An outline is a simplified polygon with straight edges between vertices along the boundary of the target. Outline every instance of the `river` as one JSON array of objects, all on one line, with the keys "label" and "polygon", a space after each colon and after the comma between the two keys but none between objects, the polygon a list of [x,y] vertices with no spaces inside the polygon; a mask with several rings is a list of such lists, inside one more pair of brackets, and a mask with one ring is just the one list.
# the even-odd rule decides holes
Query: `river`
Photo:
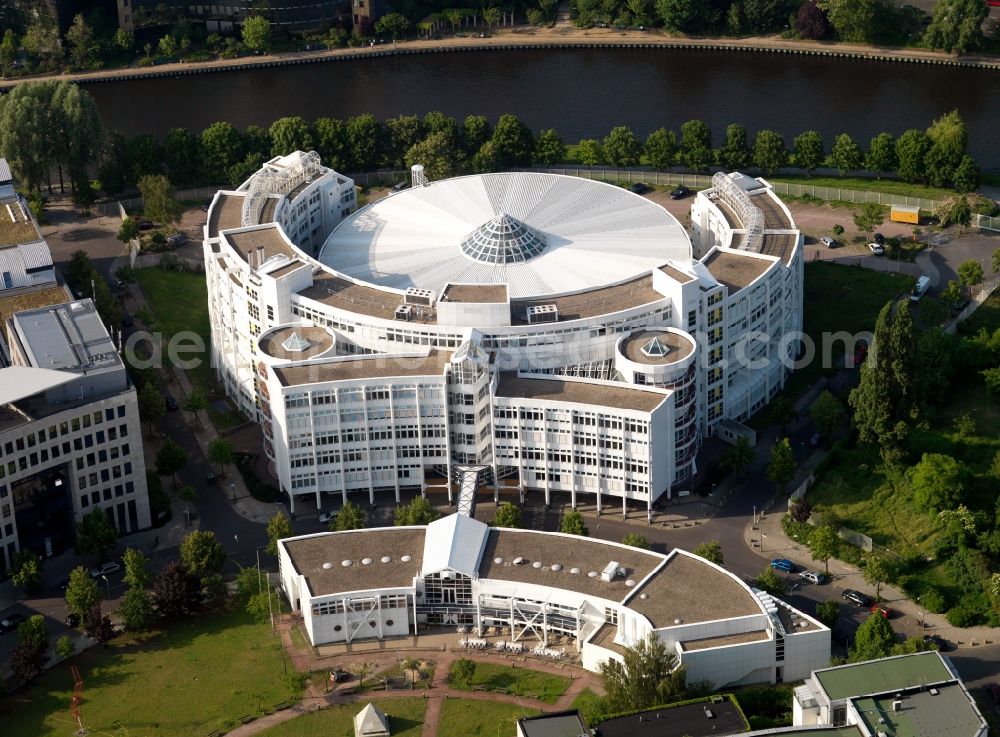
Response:
[{"label": "river", "polygon": [[457,117],[480,113],[494,121],[503,113],[512,111],[535,130],[552,126],[569,142],[605,135],[614,125],[626,124],[642,136],[662,125],[677,131],[684,121],[698,117],[711,125],[718,145],[729,122],[741,122],[751,132],[767,128],[784,133],[787,145],[798,132],[813,128],[823,132],[828,147],[835,135],[846,131],[863,145],[882,130],[897,135],[910,127],[925,129],[932,119],[956,107],[969,126],[969,150],[986,170],[1000,171],[1000,78],[996,71],[956,67],[864,61],[829,57],[667,49],[568,48],[564,49],[439,53],[360,59],[168,78],[86,85],[98,103],[105,125],[129,134],[152,133],[161,137],[173,126],[201,130],[213,121],[228,120],[241,128],[252,123],[267,126],[276,118],[297,114],[308,120],[323,116],[344,118],[369,111],[380,119],[435,110]]}]

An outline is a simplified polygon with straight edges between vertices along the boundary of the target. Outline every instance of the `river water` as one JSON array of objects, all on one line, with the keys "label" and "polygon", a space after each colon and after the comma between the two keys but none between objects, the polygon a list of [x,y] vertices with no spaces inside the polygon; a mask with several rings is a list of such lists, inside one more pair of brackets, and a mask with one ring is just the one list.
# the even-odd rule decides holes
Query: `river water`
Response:
[{"label": "river water", "polygon": [[864,144],[878,132],[900,133],[909,128],[926,128],[933,118],[957,108],[968,124],[971,154],[987,169],[1000,172],[1000,73],[988,70],[760,53],[658,49],[565,49],[437,53],[339,61],[181,77],[92,84],[86,86],[97,101],[105,124],[131,135],[149,132],[161,137],[172,127],[183,126],[197,131],[220,119],[242,127],[252,123],[266,126],[279,116],[298,115],[308,120],[323,116],[344,118],[369,111],[380,118],[438,110],[458,118],[479,113],[494,121],[504,112],[513,112],[534,129],[553,127],[569,142],[605,135],[615,125],[626,124],[643,136],[660,125],[677,130],[686,119],[699,118],[710,124],[719,143],[729,122],[741,122],[751,132],[768,127],[785,134],[787,145],[798,132],[815,128],[824,134],[828,147],[835,135],[845,131]]}]

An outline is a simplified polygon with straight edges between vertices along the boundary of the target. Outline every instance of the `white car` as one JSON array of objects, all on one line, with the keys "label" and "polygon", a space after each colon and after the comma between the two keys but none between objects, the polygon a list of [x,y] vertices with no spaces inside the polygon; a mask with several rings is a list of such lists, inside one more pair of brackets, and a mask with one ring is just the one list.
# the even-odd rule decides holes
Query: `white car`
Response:
[{"label": "white car", "polygon": [[336,516],[334,512],[326,511],[328,512],[320,512],[318,519],[320,524],[328,524],[333,521]]},{"label": "white car", "polygon": [[121,570],[120,564],[113,562],[107,562],[91,569],[90,568],[89,575],[93,580],[101,577]]},{"label": "white car", "polygon": [[885,251],[883,246],[877,243],[873,242],[868,244],[868,247],[871,251],[873,255],[878,256],[884,255]]},{"label": "white car", "polygon": [[835,248],[836,242],[833,238],[829,237],[821,237],[819,242],[827,248]]},{"label": "white car", "polygon": [[824,583],[826,580],[826,574],[816,571],[810,570],[806,570],[799,573],[799,577],[818,585]]}]

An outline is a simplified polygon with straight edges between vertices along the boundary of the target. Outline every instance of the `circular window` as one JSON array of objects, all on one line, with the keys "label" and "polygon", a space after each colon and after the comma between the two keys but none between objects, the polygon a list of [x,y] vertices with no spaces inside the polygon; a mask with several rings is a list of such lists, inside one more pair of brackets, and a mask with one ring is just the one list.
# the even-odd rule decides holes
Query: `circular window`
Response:
[{"label": "circular window", "polygon": [[334,631],[337,632],[341,631],[342,630],[342,626],[340,625],[335,625],[334,627]]},{"label": "circular window", "polygon": [[376,621],[372,620],[371,619],[368,623],[371,628],[375,628],[376,626]]},{"label": "circular window", "polygon": [[386,620],[386,626],[391,627],[394,625],[394,621],[390,619],[388,620]]}]

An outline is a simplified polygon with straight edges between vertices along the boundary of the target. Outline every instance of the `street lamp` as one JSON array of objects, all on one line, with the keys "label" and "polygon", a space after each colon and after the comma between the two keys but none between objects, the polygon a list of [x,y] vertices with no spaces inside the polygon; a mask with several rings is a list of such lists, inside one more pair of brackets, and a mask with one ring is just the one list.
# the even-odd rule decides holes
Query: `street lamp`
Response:
[{"label": "street lamp", "polygon": [[766,534],[761,531],[761,535],[760,550],[762,554],[764,551],[764,542],[766,538]]},{"label": "street lamp", "polygon": [[239,549],[239,540],[238,535],[235,534],[233,535],[236,547],[234,555],[238,555]]},{"label": "street lamp", "polygon": [[107,597],[110,601],[111,596],[110,591],[110,582],[107,576],[106,575],[102,575],[101,577],[105,582],[107,586]]}]

